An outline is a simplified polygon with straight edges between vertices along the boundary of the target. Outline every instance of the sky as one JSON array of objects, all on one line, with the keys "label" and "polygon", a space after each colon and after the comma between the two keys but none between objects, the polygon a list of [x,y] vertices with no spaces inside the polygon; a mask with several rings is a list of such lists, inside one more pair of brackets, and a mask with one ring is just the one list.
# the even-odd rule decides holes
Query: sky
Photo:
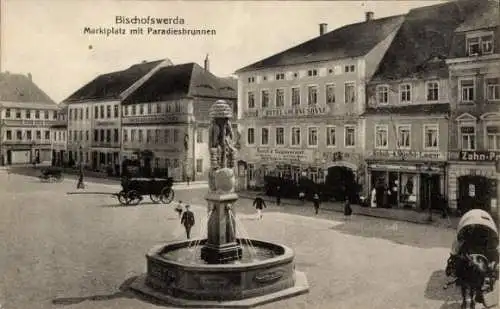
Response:
[{"label": "sky", "polygon": [[[25,74],[31,73],[36,84],[58,103],[100,74],[123,70],[137,63],[168,58],[175,64],[195,62],[203,66],[204,56],[209,55],[211,72],[218,76],[230,76],[238,69],[310,39],[319,34],[319,23],[327,23],[330,31],[345,25],[364,21],[366,11],[373,11],[375,18],[404,14],[413,8],[432,5],[443,1],[269,1],[191,1],[105,0],[0,0],[2,4],[1,15],[1,44],[0,71]],[[117,16],[131,17],[176,18],[183,19],[185,24],[157,25],[140,25],[145,31],[144,35],[132,35],[128,31],[138,25],[116,24]],[[146,33],[148,27],[161,28],[215,29],[216,35],[154,35]],[[84,27],[97,28],[123,28],[127,34],[121,35],[93,35],[84,33]]]}]

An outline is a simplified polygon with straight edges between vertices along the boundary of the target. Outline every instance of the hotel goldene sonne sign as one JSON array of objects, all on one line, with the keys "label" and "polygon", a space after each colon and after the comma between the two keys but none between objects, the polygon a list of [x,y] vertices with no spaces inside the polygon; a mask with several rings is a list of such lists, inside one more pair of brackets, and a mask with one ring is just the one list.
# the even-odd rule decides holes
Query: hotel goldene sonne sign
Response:
[{"label": "hotel goldene sonne sign", "polygon": [[305,116],[324,115],[328,113],[329,109],[325,106],[311,106],[307,107],[302,107],[280,108],[266,109],[262,111],[262,117],[285,117],[298,116],[296,117]]}]

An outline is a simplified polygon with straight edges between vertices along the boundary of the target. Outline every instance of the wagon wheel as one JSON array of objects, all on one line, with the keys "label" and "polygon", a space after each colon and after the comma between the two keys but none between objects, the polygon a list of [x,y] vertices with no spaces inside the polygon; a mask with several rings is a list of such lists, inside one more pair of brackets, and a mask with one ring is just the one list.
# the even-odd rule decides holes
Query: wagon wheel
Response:
[{"label": "wagon wheel", "polygon": [[129,200],[126,192],[124,191],[120,191],[117,195],[117,197],[121,205],[128,205],[130,202],[130,200]]},{"label": "wagon wheel", "polygon": [[132,190],[128,192],[127,197],[129,201],[129,205],[138,205],[142,199],[142,198],[138,191],[134,190]]},{"label": "wagon wheel", "polygon": [[175,196],[173,189],[169,187],[166,187],[162,189],[160,197],[162,203],[168,204],[171,203],[174,198],[174,194]]},{"label": "wagon wheel", "polygon": [[155,194],[150,194],[150,198],[152,202],[156,204],[160,203],[161,199],[161,195]]}]

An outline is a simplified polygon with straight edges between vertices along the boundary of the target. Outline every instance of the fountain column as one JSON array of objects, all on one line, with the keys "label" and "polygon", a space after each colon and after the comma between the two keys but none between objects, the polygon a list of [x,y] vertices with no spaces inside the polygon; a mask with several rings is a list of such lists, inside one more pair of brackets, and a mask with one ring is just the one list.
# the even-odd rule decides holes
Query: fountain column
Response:
[{"label": "fountain column", "polygon": [[233,116],[232,107],[223,100],[219,100],[212,105],[209,112],[212,119],[209,138],[210,155],[209,190],[206,198],[210,211],[210,215],[207,225],[207,241],[201,250],[201,258],[206,262],[210,264],[218,264],[225,263],[240,259],[242,255],[242,249],[236,238],[236,223],[232,215],[232,206],[237,201],[238,197],[235,191],[235,177],[233,168],[235,165],[235,149],[232,144],[232,130],[230,120]]}]

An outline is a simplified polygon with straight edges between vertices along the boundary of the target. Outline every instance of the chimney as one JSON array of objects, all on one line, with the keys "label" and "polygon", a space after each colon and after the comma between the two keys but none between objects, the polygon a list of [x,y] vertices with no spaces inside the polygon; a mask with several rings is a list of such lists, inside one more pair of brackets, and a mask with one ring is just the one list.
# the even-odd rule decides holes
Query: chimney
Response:
[{"label": "chimney", "polygon": [[32,74],[31,73],[27,73],[27,76],[30,81],[32,81]]},{"label": "chimney", "polygon": [[365,13],[366,21],[370,21],[374,19],[374,12],[370,11],[369,11]]},{"label": "chimney", "polygon": [[319,34],[320,36],[326,33],[327,31],[327,23],[320,23],[319,26],[319,30],[320,34]]},{"label": "chimney", "polygon": [[148,61],[144,60],[140,63],[144,64],[147,63],[147,62]]},{"label": "chimney", "polygon": [[204,62],[204,69],[207,71],[209,71],[209,61],[208,54],[207,54],[205,59]]}]

